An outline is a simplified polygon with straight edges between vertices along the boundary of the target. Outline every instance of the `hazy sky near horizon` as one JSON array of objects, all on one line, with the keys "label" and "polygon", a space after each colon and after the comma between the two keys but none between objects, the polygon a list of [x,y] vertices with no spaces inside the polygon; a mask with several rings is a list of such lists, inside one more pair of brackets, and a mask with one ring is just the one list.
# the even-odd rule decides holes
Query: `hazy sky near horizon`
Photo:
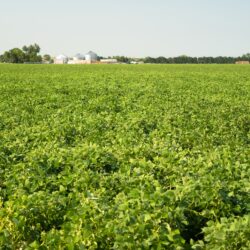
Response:
[{"label": "hazy sky near horizon", "polygon": [[238,56],[250,51],[250,34],[249,30],[250,20],[250,0],[21,0],[0,0],[0,54],[9,49],[37,42],[42,49],[41,54],[48,53],[54,55],[62,53],[71,56],[79,52],[84,53],[92,50],[102,56],[123,55],[137,57],[153,56],[151,57],[163,56],[168,57],[181,55],[198,56]]}]

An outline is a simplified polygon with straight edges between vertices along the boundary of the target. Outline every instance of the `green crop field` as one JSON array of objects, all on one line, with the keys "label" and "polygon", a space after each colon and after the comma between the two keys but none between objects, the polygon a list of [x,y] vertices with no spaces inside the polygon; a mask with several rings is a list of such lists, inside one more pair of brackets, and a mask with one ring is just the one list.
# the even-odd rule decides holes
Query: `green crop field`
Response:
[{"label": "green crop field", "polygon": [[223,250],[250,249],[250,132],[250,67],[237,65],[194,65],[84,65],[14,65],[0,64],[0,249],[135,249],[206,249]]}]

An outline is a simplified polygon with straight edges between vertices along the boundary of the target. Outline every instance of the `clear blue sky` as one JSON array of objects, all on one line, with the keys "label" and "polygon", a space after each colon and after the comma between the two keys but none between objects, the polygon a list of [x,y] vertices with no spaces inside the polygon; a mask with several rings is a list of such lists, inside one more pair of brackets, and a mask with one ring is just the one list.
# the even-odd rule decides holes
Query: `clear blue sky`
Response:
[{"label": "clear blue sky", "polygon": [[250,0],[0,0],[0,53],[14,47],[20,47],[25,44],[38,43],[42,49],[42,53],[48,53],[55,55],[62,53],[71,56],[78,52],[85,53],[92,50],[103,56],[114,55],[124,55],[137,57],[152,56],[176,56],[185,54],[191,56],[216,56],[220,55],[231,56],[237,56],[250,51]]}]

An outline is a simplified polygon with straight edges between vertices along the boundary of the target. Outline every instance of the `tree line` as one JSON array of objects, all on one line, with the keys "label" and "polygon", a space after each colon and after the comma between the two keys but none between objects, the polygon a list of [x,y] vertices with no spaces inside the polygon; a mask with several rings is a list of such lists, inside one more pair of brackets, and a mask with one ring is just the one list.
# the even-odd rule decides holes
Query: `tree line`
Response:
[{"label": "tree line", "polygon": [[52,63],[53,61],[50,55],[45,55],[43,56],[39,55],[40,51],[41,50],[39,45],[35,43],[35,44],[27,46],[26,45],[21,48],[23,49],[18,48],[14,48],[8,51],[6,51],[1,55],[0,56],[0,62],[9,63],[40,63],[44,62],[48,63]]},{"label": "tree line", "polygon": [[195,57],[183,56],[166,58],[164,57],[159,57],[155,58],[149,57],[144,58],[143,61],[145,63],[166,64],[233,64],[237,62],[238,61],[250,61],[250,53],[249,53],[242,56],[236,57],[225,57],[221,56],[217,57]]},{"label": "tree line", "polygon": [[237,62],[238,61],[250,61],[250,53],[249,53],[242,56],[236,57],[225,57],[221,56],[217,57],[194,57],[186,56],[170,57],[168,58],[160,56],[162,57],[153,58],[155,57],[137,58],[135,59],[123,56],[118,56],[112,57],[118,60],[118,62],[126,63],[130,63],[132,61],[142,62],[146,63],[155,64],[233,64]]},{"label": "tree line", "polygon": [[[162,56],[156,58],[152,57],[140,58],[132,58],[124,56],[120,56],[108,57],[110,58],[117,59],[118,62],[123,63],[130,63],[135,61],[137,62],[141,62],[155,64],[233,64],[238,61],[250,61],[250,53],[245,54],[245,55],[237,57],[225,57],[221,56],[217,57],[192,57],[184,55],[176,57],[172,57],[168,58]],[[23,46],[22,49],[18,48],[14,48],[8,51],[4,52],[4,54],[0,55],[0,62],[9,63],[53,63],[53,60],[51,56],[47,54],[43,56],[39,55],[40,51],[40,47],[37,43],[27,46]],[[98,58],[103,58],[102,56]]]}]

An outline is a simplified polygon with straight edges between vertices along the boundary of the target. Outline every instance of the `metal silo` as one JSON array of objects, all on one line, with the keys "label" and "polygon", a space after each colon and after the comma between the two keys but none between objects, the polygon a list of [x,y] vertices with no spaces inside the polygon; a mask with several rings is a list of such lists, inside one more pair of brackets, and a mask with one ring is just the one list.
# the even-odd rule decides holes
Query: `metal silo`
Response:
[{"label": "metal silo", "polygon": [[77,53],[73,58],[73,60],[77,60],[76,61],[80,60],[84,60],[85,59],[84,55],[83,55],[79,53]]},{"label": "metal silo", "polygon": [[89,52],[85,55],[85,60],[90,62],[94,62],[98,60],[98,58],[97,54],[91,51]]}]

